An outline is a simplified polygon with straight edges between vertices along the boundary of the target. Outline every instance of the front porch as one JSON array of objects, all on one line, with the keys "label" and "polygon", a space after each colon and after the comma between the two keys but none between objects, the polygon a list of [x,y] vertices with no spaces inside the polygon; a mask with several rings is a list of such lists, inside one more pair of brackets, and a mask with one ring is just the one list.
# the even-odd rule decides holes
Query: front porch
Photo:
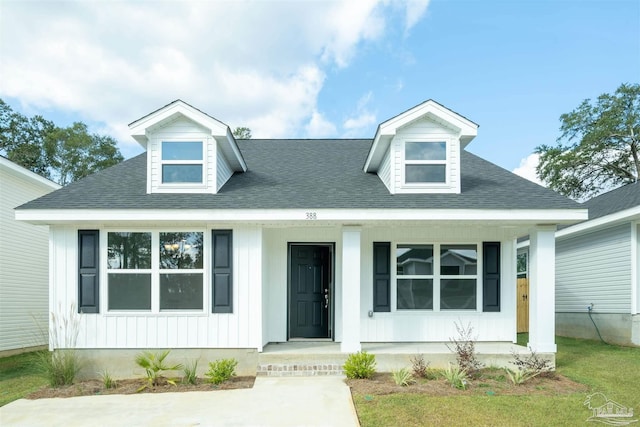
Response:
[{"label": "front porch", "polygon": [[[342,353],[340,343],[325,341],[290,341],[283,343],[268,343],[258,355],[257,375],[264,376],[304,376],[327,375],[343,375],[342,367],[349,354]],[[403,368],[412,368],[411,358],[420,353],[431,368],[445,368],[450,363],[456,363],[455,354],[448,349],[447,343],[441,342],[424,343],[420,342],[404,342],[402,343],[361,343],[362,350],[375,355],[376,359],[376,370],[382,372],[389,372]],[[526,347],[508,342],[475,342],[478,359],[487,367],[512,367],[513,352],[524,355],[530,354],[530,350]],[[543,354],[548,359],[555,362],[555,353]]]}]

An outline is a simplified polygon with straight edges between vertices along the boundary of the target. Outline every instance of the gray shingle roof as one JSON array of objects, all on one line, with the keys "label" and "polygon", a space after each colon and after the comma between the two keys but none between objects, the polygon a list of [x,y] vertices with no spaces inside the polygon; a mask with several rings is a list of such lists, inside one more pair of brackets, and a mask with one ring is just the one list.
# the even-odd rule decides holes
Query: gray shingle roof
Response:
[{"label": "gray shingle roof", "polygon": [[252,140],[237,141],[249,168],[247,172],[234,174],[218,194],[146,194],[146,154],[140,155],[23,205],[18,209],[227,209],[314,209],[331,208],[364,209],[369,208],[430,209],[581,209],[581,205],[554,192],[515,175],[466,151],[461,154],[461,194],[401,194],[391,195],[377,175],[363,172],[362,166],[372,142],[370,139],[346,140]]},{"label": "gray shingle roof", "polygon": [[589,220],[594,219],[635,207],[640,206],[640,183],[636,182],[602,194],[583,203],[583,206],[589,209]]}]

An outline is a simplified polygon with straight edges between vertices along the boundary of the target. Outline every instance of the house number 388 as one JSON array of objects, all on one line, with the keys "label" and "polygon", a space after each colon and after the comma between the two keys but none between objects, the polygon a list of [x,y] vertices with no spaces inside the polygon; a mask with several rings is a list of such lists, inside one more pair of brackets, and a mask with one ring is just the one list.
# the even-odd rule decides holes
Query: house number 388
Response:
[{"label": "house number 388", "polygon": [[315,212],[306,212],[306,219],[309,220],[316,220],[317,218],[317,213]]}]

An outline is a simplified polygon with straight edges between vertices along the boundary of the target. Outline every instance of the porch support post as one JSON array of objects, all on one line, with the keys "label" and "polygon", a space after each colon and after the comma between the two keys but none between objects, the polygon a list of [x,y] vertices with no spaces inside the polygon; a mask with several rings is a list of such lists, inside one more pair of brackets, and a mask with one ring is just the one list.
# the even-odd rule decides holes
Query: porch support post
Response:
[{"label": "porch support post", "polygon": [[529,346],[535,351],[541,353],[554,353],[558,350],[555,341],[555,237],[556,225],[541,225],[533,228],[530,233],[530,261],[529,270],[530,274],[529,305],[530,322],[529,329]]},{"label": "porch support post", "polygon": [[361,263],[361,227],[343,227],[342,234],[342,334],[341,351],[344,353],[351,353],[360,351],[361,347],[360,340],[360,303]]}]

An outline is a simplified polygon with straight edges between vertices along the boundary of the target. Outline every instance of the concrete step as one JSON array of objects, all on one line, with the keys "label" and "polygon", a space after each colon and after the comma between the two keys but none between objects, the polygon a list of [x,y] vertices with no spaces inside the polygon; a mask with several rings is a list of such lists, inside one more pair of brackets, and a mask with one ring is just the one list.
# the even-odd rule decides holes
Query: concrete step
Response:
[{"label": "concrete step", "polygon": [[324,363],[275,363],[273,364],[259,364],[256,373],[257,376],[281,377],[290,376],[343,376],[342,364]]}]

